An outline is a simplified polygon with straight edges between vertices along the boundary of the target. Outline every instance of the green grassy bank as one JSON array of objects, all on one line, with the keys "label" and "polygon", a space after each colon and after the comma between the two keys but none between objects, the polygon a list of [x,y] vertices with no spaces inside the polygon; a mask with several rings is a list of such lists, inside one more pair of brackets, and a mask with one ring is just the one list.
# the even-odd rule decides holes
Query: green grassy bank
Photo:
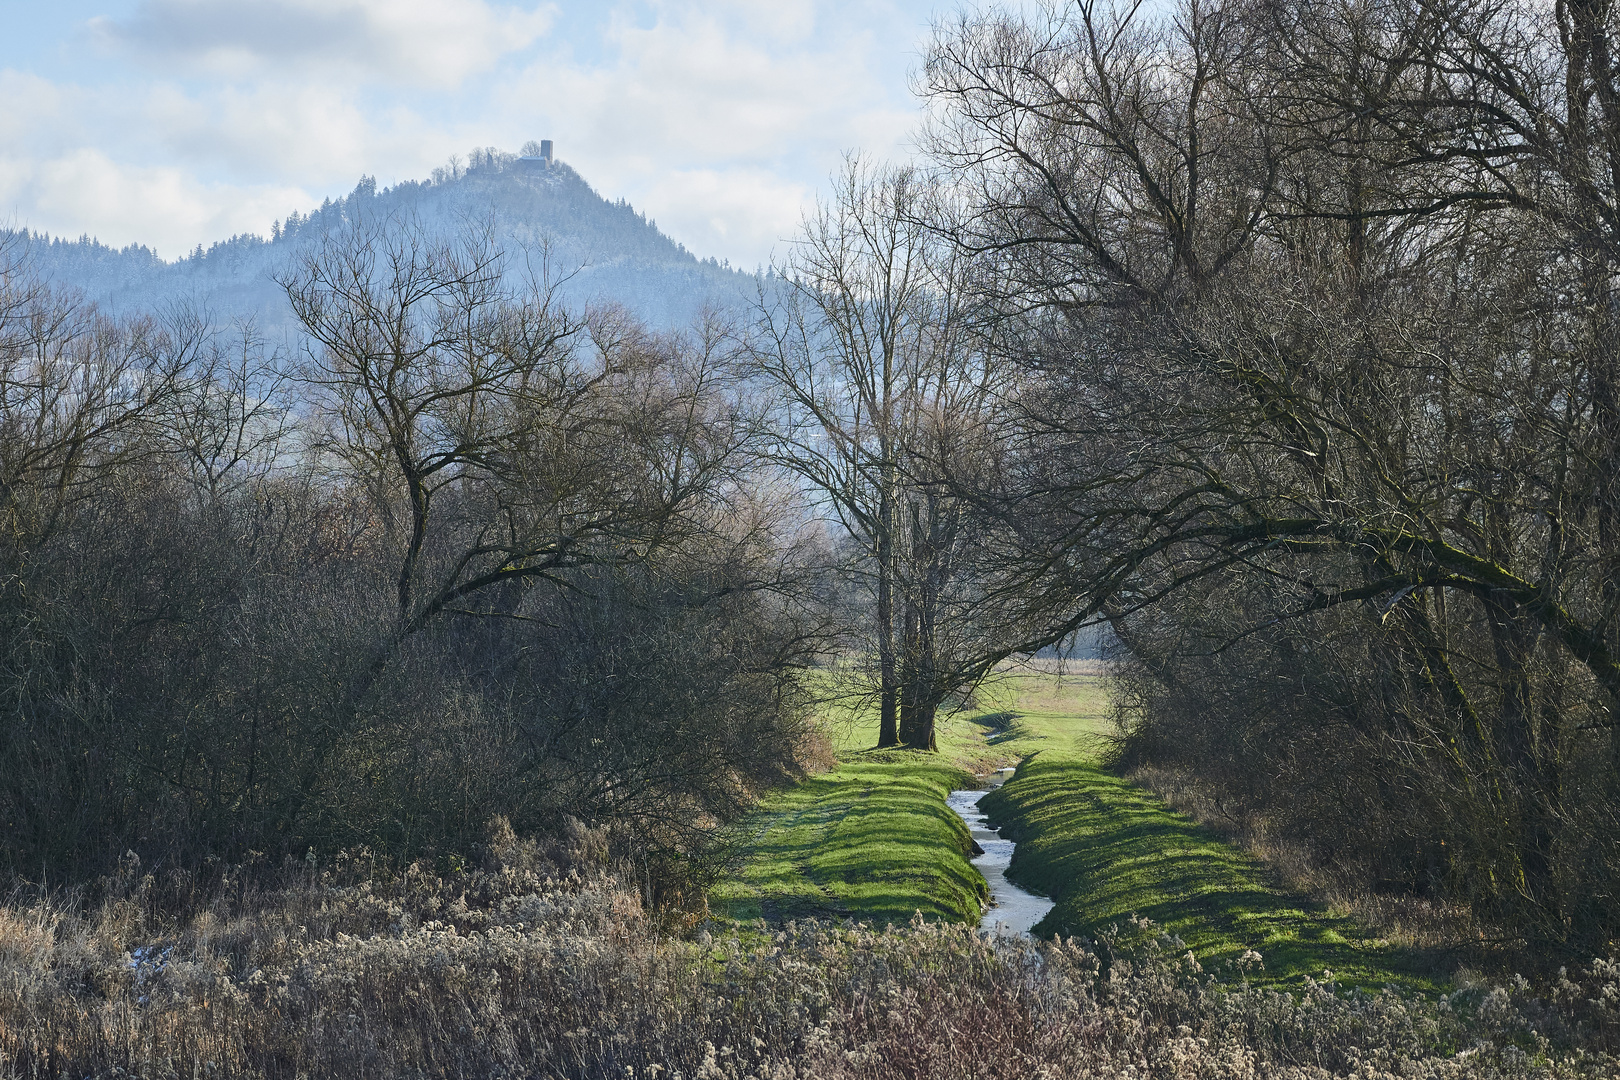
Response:
[{"label": "green grassy bank", "polygon": [[906,922],[919,910],[925,917],[961,921],[977,918],[986,891],[983,879],[970,863],[971,838],[965,826],[944,802],[951,789],[972,785],[972,775],[936,756],[903,751],[846,752],[836,768],[772,797],[743,827],[744,862],[739,873],[711,891],[711,910],[731,919],[784,919],[810,915],[845,915],[875,922]]},{"label": "green grassy bank", "polygon": [[1352,922],[1278,888],[1265,868],[1190,820],[1168,809],[1159,798],[1099,768],[1093,754],[1053,749],[1025,760],[1012,780],[981,803],[1005,835],[1018,843],[1008,877],[1024,887],[1052,897],[1057,906],[1035,930],[1044,936],[1060,933],[1094,937],[1112,927],[1127,928],[1134,914],[1181,938],[1207,968],[1223,973],[1249,949],[1261,954],[1264,971],[1250,970],[1251,977],[1289,981],[1330,972],[1342,983],[1376,987],[1391,983],[1427,987],[1434,960],[1374,938]]},{"label": "green grassy bank", "polygon": [[949,790],[973,786],[975,778],[1048,746],[1071,748],[1102,727],[1106,702],[1096,675],[1055,676],[1036,673],[1008,673],[977,693],[975,704],[941,719],[938,754],[873,749],[878,734],[875,714],[830,706],[823,717],[837,760],[835,767],[770,796],[738,829],[739,868],[710,892],[710,911],[723,918],[776,920],[807,916],[846,916],[878,923],[908,921],[916,911],[933,920],[976,921],[986,893],[983,878],[970,862],[971,838],[960,818],[944,803]]},{"label": "green grassy bank", "polygon": [[1110,725],[1105,686],[1096,668],[1021,672],[1003,674],[977,693],[974,704],[941,721],[938,754],[875,750],[876,719],[867,714],[829,708],[824,718],[838,763],[830,770],[769,797],[739,830],[743,858],[736,873],[710,893],[713,913],[740,920],[842,915],[877,922],[904,922],[919,910],[927,919],[976,920],[985,885],[970,863],[970,835],[944,801],[949,791],[997,768],[1023,761],[1016,776],[982,804],[1018,847],[1009,876],[1024,888],[1053,897],[1057,906],[1035,932],[1093,937],[1140,915],[1180,938],[1208,968],[1219,971],[1251,949],[1262,954],[1264,969],[1250,975],[1288,981],[1330,970],[1343,982],[1376,987],[1391,982],[1423,987],[1436,961],[1376,939],[1351,922],[1278,887],[1266,869],[1144,790],[1101,769],[1098,762]]}]

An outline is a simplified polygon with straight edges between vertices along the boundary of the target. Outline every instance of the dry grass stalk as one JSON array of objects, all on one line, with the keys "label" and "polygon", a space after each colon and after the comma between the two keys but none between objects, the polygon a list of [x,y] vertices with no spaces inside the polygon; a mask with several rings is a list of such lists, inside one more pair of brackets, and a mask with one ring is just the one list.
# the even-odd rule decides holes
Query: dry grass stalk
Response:
[{"label": "dry grass stalk", "polygon": [[[967,927],[918,923],[888,930],[817,923],[677,937],[604,867],[603,836],[576,825],[543,845],[521,840],[496,823],[484,867],[443,877],[419,867],[381,875],[361,856],[330,865],[227,874],[183,911],[164,901],[185,891],[131,867],[95,906],[17,893],[0,911],[0,1077],[500,1077],[821,1078],[1155,1077],[1170,1080],[1353,1077],[1591,1077],[1614,1074],[1620,965],[1597,965],[1540,1000],[1525,985],[1469,988],[1440,1003],[1352,994],[1314,983],[1297,997],[1245,986],[1238,971],[1221,983],[1144,925],[1096,945],[983,939]],[[1119,942],[1147,938],[1149,945],[1128,953]]]}]

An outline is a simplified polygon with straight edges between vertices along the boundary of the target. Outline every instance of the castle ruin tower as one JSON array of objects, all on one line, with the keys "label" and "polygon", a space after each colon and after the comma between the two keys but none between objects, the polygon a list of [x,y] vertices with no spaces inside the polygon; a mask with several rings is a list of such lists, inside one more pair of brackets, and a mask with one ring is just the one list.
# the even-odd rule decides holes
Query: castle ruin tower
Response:
[{"label": "castle ruin tower", "polygon": [[518,161],[522,167],[530,169],[550,169],[553,163],[553,143],[550,139],[537,142],[530,140],[523,145]]}]

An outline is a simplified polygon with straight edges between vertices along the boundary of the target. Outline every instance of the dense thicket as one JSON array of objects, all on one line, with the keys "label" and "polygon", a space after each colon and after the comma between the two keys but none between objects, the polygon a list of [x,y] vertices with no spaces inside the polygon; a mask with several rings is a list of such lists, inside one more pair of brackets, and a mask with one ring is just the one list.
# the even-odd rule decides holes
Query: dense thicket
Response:
[{"label": "dense thicket", "polygon": [[713,334],[651,335],[621,312],[565,313],[543,285],[515,295],[500,251],[480,235],[448,241],[398,219],[354,223],[314,250],[283,282],[306,331],[295,347],[271,351],[248,328],[220,329],[182,310],[119,322],[35,284],[15,265],[0,280],[0,794],[0,861],[16,873],[55,881],[101,870],[126,851],[185,866],[364,846],[392,858],[466,851],[496,814],[528,832],[553,827],[568,813],[611,827],[644,864],[700,850],[756,789],[792,769],[802,725],[792,677],[807,648],[798,615],[782,598],[779,509],[748,475],[743,451],[756,427],[725,379]]},{"label": "dense thicket", "polygon": [[234,875],[212,891],[173,871],[149,876],[129,860],[109,896],[86,911],[25,896],[0,909],[0,1076],[408,1076],[685,1077],[700,1080],[959,1080],[1040,1076],[1154,1077],[1158,1080],[1594,1080],[1615,1075],[1620,965],[1603,961],[1572,970],[1539,999],[1526,982],[1462,987],[1437,1001],[1308,980],[1296,994],[1244,982],[1249,963],[1206,973],[1175,939],[1134,923],[1091,943],[979,935],[973,926],[917,922],[907,928],[802,922],[761,933],[676,937],[594,861],[606,839],[576,826],[541,847],[495,832],[482,865],[458,874],[368,874],[365,862]]},{"label": "dense thicket", "polygon": [[1031,605],[1049,616],[1048,637],[1105,618],[1129,649],[1129,754],[1177,761],[1275,813],[1328,858],[1362,867],[1391,886],[1467,898],[1480,914],[1535,942],[1601,942],[1620,932],[1620,730],[1614,714],[1620,687],[1620,358],[1616,355],[1620,250],[1620,16],[1608,3],[1367,2],[1185,3],[1163,18],[1104,4],[966,18],[939,37],[922,78],[938,113],[931,148],[971,208],[949,228],[975,260],[989,321],[1025,371],[997,485],[981,491]]}]

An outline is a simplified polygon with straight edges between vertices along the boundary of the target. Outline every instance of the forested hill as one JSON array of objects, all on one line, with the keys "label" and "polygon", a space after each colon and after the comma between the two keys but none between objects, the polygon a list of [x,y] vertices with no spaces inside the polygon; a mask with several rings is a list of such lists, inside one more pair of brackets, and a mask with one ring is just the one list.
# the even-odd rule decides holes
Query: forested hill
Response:
[{"label": "forested hill", "polygon": [[279,271],[328,232],[361,215],[413,217],[438,232],[492,224],[508,254],[509,273],[524,273],[546,261],[551,275],[564,280],[559,292],[570,303],[613,301],[625,305],[654,327],[682,326],[706,305],[729,306],[746,300],[753,292],[753,277],[712,260],[699,260],[624,201],[607,202],[569,166],[559,162],[549,165],[493,150],[474,154],[471,165],[437,169],[430,180],[404,182],[379,191],[373,179],[363,178],[352,193],[304,214],[295,210],[266,237],[237,235],[169,262],[144,244],[115,249],[87,236],[74,241],[25,231],[11,236],[25,242],[33,272],[57,284],[76,287],[107,310],[127,313],[178,299],[204,303],[217,321],[253,317],[261,330],[273,334],[290,326],[292,316],[275,278]]}]

